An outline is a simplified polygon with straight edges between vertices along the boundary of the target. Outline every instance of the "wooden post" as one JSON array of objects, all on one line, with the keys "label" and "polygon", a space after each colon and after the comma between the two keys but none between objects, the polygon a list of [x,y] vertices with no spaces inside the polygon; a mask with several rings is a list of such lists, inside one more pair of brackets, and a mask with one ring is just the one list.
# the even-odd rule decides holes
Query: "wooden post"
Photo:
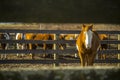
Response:
[{"label": "wooden post", "polygon": [[[118,53],[118,61],[120,58],[120,53]],[[118,34],[118,40],[120,40],[120,34]],[[120,50],[120,44],[118,44],[118,50]],[[120,66],[120,63],[118,63],[118,66]]]},{"label": "wooden post", "polygon": [[[59,62],[57,61],[54,63],[53,64],[54,67],[59,66]],[[55,52],[54,55],[54,60],[57,60],[58,56]],[[57,48],[57,44],[54,43],[54,50],[58,49]],[[57,40],[57,36],[59,35],[54,34],[54,40]]]}]

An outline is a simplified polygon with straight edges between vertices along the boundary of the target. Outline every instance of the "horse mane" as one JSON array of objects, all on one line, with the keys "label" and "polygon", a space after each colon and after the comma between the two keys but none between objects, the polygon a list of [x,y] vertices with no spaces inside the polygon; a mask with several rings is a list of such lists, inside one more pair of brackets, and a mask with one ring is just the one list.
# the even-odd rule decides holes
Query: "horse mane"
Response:
[{"label": "horse mane", "polygon": [[100,41],[100,39],[99,34],[95,31],[92,32],[99,38]]}]

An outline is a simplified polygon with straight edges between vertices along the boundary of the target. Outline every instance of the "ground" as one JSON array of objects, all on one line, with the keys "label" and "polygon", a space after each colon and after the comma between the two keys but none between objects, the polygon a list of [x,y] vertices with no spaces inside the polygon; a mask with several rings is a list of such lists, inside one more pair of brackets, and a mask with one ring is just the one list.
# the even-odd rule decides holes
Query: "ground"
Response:
[{"label": "ground", "polygon": [[[7,23],[9,24],[3,24],[5,23],[1,24],[3,23],[0,24],[0,29],[29,29],[27,30],[31,29],[35,29],[39,30],[37,29],[44,30],[81,30],[81,28],[82,24],[78,23],[23,23],[25,24],[19,23],[9,23],[11,24]],[[120,29],[120,24],[98,24],[97,23],[93,24],[94,26],[94,30],[114,30],[119,31]]]}]

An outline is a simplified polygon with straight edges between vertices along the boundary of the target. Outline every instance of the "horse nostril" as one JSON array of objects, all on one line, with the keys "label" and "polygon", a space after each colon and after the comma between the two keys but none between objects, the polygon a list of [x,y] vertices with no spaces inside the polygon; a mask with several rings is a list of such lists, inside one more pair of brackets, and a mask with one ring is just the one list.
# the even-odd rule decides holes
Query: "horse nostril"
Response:
[{"label": "horse nostril", "polygon": [[87,47],[85,48],[90,49],[90,46],[88,45],[85,46]]},{"label": "horse nostril", "polygon": [[90,49],[90,47],[87,48]]}]

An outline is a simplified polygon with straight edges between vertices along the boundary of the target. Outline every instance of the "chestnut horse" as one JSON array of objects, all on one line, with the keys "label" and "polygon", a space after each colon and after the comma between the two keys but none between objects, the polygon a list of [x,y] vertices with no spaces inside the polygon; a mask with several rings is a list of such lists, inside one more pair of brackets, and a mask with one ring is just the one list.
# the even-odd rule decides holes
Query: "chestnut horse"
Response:
[{"label": "chestnut horse", "polygon": [[[61,40],[76,40],[77,36],[77,34],[60,34],[58,39]],[[66,49],[67,45],[66,43],[62,44],[58,44],[60,49],[62,50]],[[75,46],[70,44],[69,44],[69,46]]]},{"label": "chestnut horse", "polygon": [[[16,38],[16,40],[23,40],[21,39],[28,40],[54,40],[54,35],[52,34],[40,34],[28,33],[22,34],[24,33],[17,33]],[[22,43],[24,44],[17,43],[17,49],[25,49],[34,50],[38,48],[36,47],[42,47],[44,50],[49,49],[53,49],[53,44],[48,44],[44,43],[40,44],[36,43],[30,43],[26,44]],[[30,55],[33,60],[35,55],[36,54],[32,53],[30,54]],[[22,56],[23,58],[23,53]],[[18,54],[17,53],[17,55],[18,55]],[[45,58],[45,55],[44,56]]]},{"label": "chestnut horse", "polygon": [[[54,34],[41,34],[39,33],[38,35],[37,33],[33,39],[34,40],[44,40],[42,41],[49,40],[54,40]],[[42,50],[53,49],[54,45],[55,44],[48,44],[44,43],[40,44],[35,43],[37,44],[32,44],[31,49],[36,49],[38,47],[42,47],[44,49]],[[44,54],[43,57],[49,57],[49,58],[53,56],[50,54]],[[33,53],[33,57],[34,59],[34,55]]]},{"label": "chestnut horse", "polygon": [[[108,40],[108,36],[105,34],[99,34],[100,41],[101,40]],[[108,44],[101,44],[100,50],[106,50],[108,48]],[[101,54],[99,55],[100,59],[106,59],[106,54]]]},{"label": "chestnut horse", "polygon": [[[76,39],[78,35],[79,34],[60,34],[58,39],[61,40],[76,40]],[[70,44],[64,43],[60,43],[59,45],[58,43],[59,49],[64,50],[68,47],[66,46],[75,46],[75,44]],[[77,54],[75,52],[74,57],[77,58]],[[71,57],[73,56],[72,54]]]},{"label": "chestnut horse", "polygon": [[85,25],[83,24],[81,33],[79,35],[76,41],[76,45],[80,59],[81,63],[81,66],[92,66],[96,55],[97,54],[97,50],[99,50],[100,44],[100,40],[98,35],[97,32],[93,31],[92,29],[93,25]]}]

